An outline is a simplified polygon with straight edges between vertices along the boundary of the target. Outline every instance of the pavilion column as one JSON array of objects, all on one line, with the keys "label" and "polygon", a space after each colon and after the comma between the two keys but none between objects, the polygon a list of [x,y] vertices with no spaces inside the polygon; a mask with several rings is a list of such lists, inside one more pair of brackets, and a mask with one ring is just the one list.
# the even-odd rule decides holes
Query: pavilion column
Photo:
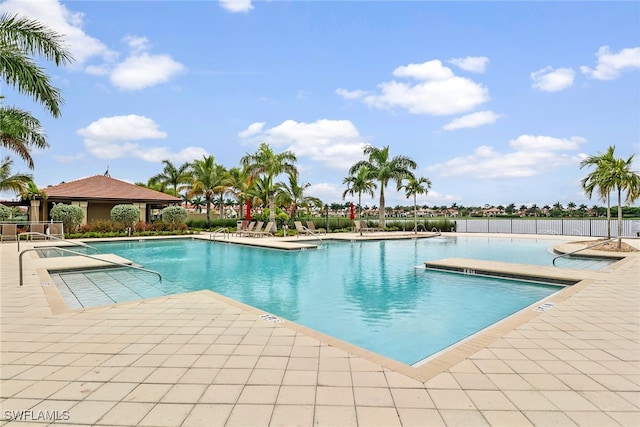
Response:
[{"label": "pavilion column", "polygon": [[147,222],[147,204],[145,203],[134,203],[133,205],[138,207],[139,211],[140,211],[139,220],[142,222]]},{"label": "pavilion column", "polygon": [[88,222],[88,202],[86,201],[76,201],[78,202],[73,202],[70,204],[81,207],[84,213],[83,219],[82,221],[82,225],[86,225]]},{"label": "pavilion column", "polygon": [[41,201],[39,200],[32,200],[34,199],[30,200],[30,211],[29,220],[32,222],[39,222],[40,220],[40,207]]}]

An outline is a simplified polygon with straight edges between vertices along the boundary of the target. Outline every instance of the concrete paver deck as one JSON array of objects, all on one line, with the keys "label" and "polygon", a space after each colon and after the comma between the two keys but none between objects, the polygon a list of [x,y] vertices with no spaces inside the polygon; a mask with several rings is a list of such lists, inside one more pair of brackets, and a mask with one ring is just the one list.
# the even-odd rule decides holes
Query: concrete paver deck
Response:
[{"label": "concrete paver deck", "polygon": [[590,273],[586,279],[567,289],[550,310],[527,314],[525,319],[507,320],[494,332],[480,336],[473,345],[456,347],[418,367],[409,367],[369,353],[289,322],[276,323],[260,317],[262,312],[208,291],[204,291],[74,311],[66,310],[48,295],[45,269],[36,258],[24,254],[24,286],[19,288],[16,243],[0,244],[0,425],[36,424],[179,426],[312,425],[345,426],[506,425],[510,426],[587,425],[640,426],[640,256],[634,252],[605,272]]}]

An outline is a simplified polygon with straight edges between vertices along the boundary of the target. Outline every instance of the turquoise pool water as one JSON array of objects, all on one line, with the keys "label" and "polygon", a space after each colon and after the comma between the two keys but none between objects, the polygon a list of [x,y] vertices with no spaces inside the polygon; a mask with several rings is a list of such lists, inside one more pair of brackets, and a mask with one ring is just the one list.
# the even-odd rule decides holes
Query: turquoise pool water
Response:
[{"label": "turquoise pool water", "polygon": [[[209,289],[273,314],[408,364],[413,364],[534,303],[559,290],[556,286],[535,284],[518,281],[430,271],[415,268],[425,261],[453,257],[461,257],[549,265],[553,256],[548,250],[555,242],[525,239],[443,238],[335,243],[325,244],[321,249],[289,252],[191,240],[155,240],[94,244],[103,253],[114,253],[162,273],[164,283],[153,285],[154,277],[146,277],[146,283],[132,278],[110,282],[93,276],[104,272],[82,273],[101,288],[89,297],[89,305],[99,304],[103,293],[116,302],[157,295]],[[71,284],[64,285],[80,300],[90,287],[86,283],[77,289]]]}]

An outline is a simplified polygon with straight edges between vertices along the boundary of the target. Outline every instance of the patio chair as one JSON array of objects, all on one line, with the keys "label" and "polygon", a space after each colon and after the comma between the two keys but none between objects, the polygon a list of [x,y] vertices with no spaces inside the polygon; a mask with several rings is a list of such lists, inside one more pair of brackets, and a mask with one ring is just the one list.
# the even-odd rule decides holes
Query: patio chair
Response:
[{"label": "patio chair", "polygon": [[323,228],[320,228],[316,229],[313,221],[307,221],[307,229],[314,233],[321,232],[325,232],[327,231]]},{"label": "patio chair", "polygon": [[33,240],[39,240],[46,239],[47,237],[45,233],[45,223],[32,223],[30,226],[30,231],[36,233],[40,233],[38,234],[33,234],[29,235],[30,239]]},{"label": "patio chair", "polygon": [[273,230],[275,227],[275,223],[273,222],[268,222],[266,226],[263,231],[255,230],[249,234],[252,237],[258,237],[273,236]]},{"label": "patio chair", "polygon": [[2,224],[1,232],[0,237],[0,242],[3,241],[7,240],[17,241],[17,224]]},{"label": "patio chair", "polygon": [[48,225],[48,235],[59,238],[64,239],[63,227],[63,223],[51,223],[49,224]]},{"label": "patio chair", "polygon": [[294,224],[296,229],[297,235],[308,235],[312,234],[311,231],[304,227],[301,221],[294,221]]},{"label": "patio chair", "polygon": [[244,233],[248,233],[252,231],[256,224],[256,223],[257,222],[254,221],[250,222],[246,225],[240,228],[236,231],[236,235],[238,236],[242,236]]},{"label": "patio chair", "polygon": [[240,234],[242,236],[246,236],[251,237],[254,233],[258,233],[262,231],[262,229],[264,222],[260,221],[255,224],[255,227],[252,228],[245,231]]}]

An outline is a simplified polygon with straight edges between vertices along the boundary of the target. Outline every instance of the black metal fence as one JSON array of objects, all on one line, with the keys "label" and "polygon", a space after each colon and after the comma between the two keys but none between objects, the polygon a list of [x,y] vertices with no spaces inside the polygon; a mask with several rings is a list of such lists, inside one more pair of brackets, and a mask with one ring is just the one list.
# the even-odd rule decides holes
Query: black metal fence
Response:
[{"label": "black metal fence", "polygon": [[[603,237],[607,237],[607,221],[602,219],[522,219],[514,218],[510,219],[485,218],[481,219],[455,219],[456,231],[474,233],[538,234]],[[626,220],[622,219],[622,237],[637,237],[640,232],[640,220]],[[610,223],[611,229],[611,237],[618,237],[618,219],[612,219]]]}]

